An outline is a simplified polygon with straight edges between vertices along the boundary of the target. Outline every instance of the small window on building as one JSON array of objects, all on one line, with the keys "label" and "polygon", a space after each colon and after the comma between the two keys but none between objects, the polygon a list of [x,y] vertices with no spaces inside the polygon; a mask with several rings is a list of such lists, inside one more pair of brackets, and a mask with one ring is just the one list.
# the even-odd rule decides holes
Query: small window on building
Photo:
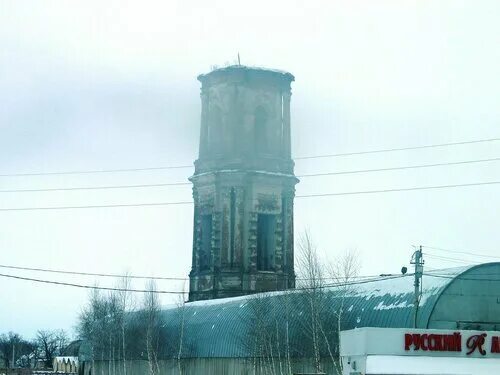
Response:
[{"label": "small window on building", "polygon": [[210,268],[211,261],[212,225],[212,215],[201,215],[201,246],[199,258],[200,266],[200,270],[205,270]]},{"label": "small window on building", "polygon": [[264,214],[258,214],[257,231],[257,270],[274,270],[275,245],[274,237],[276,220],[274,215]]},{"label": "small window on building", "polygon": [[260,106],[256,108],[254,115],[254,121],[255,143],[255,147],[257,152],[268,152],[268,146],[267,123],[268,117],[266,112],[263,107]]}]

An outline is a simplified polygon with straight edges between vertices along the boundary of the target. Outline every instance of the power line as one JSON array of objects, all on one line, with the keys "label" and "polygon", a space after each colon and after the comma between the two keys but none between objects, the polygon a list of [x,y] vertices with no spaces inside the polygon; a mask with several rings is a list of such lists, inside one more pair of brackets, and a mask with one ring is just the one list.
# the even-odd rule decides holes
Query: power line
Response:
[{"label": "power line", "polygon": [[90,190],[120,189],[137,188],[164,187],[167,186],[178,186],[191,185],[191,182],[175,182],[173,183],[144,184],[132,185],[123,185],[101,186],[73,187],[63,188],[52,188],[30,189],[4,190],[0,190],[0,193],[10,193],[33,192],[38,192],[61,191],[67,191]]},{"label": "power line", "polygon": [[[492,158],[488,159],[482,159],[453,162],[440,163],[406,166],[359,170],[332,172],[319,173],[311,174],[297,175],[297,177],[303,178],[334,175],[342,175],[363,173],[413,169],[445,166],[487,162],[500,161],[500,158]],[[189,182],[174,182],[170,183],[145,184],[129,185],[92,186],[82,187],[55,188],[23,189],[0,190],[0,193],[12,193],[35,192],[67,191],[92,190],[118,189],[139,188],[161,187],[170,186],[186,186],[192,184]]]},{"label": "power line", "polygon": [[349,195],[372,194],[381,193],[400,192],[405,191],[428,190],[437,189],[454,188],[463,187],[478,186],[500,184],[500,181],[493,181],[491,182],[470,183],[464,184],[441,185],[433,186],[415,187],[407,188],[385,189],[379,190],[359,191],[351,192],[329,193],[314,194],[304,195],[297,195],[296,198],[310,198],[319,197],[334,196]]},{"label": "power line", "polygon": [[[145,276],[139,275],[125,274],[103,273],[97,273],[85,272],[73,271],[61,270],[42,268],[38,268],[18,266],[14,266],[10,265],[0,264],[0,268],[30,271],[51,273],[72,275],[105,277],[116,278],[141,279],[152,280],[186,281],[190,278],[170,277]],[[359,276],[351,277],[354,279],[365,279],[379,277],[379,275],[367,275],[365,276]],[[323,280],[335,280],[338,278],[332,277],[317,278]],[[295,278],[295,280],[310,280],[312,279],[306,278]]]},{"label": "power line", "polygon": [[[480,262],[459,258],[448,257],[436,255],[425,253],[426,256],[432,259],[448,261],[448,262],[465,264],[468,265],[476,265],[481,264]],[[492,259],[487,259],[486,261],[490,260],[488,261],[491,263],[499,262],[497,261]],[[498,259],[497,257],[493,257],[493,258]]]},{"label": "power line", "polygon": [[[351,281],[329,284],[323,285],[316,288],[320,288],[338,287],[343,286],[360,285],[378,281],[392,280],[393,279],[402,278],[410,276],[412,276],[412,274],[406,274],[404,275],[399,275],[381,276],[375,277],[371,279],[355,281]],[[314,288],[316,287],[306,287],[304,288],[295,288],[295,290],[305,290],[316,289]]]},{"label": "power line", "polygon": [[[19,276],[0,273],[0,277],[10,278],[18,280],[29,281],[39,283],[50,284],[62,286],[67,286],[86,289],[100,290],[124,292],[149,293],[164,294],[185,294],[188,292],[180,291],[152,290],[125,288],[103,287],[92,285],[80,284],[33,278]],[[365,280],[348,282],[322,285],[317,287],[305,287],[290,289],[290,291],[304,290],[321,289],[344,286],[365,284],[377,281],[389,280],[391,279],[405,277],[404,275],[399,275],[390,277],[376,278]],[[237,290],[233,291],[225,291],[227,292],[254,294],[257,291],[240,291]]]},{"label": "power line", "polygon": [[1,208],[0,212],[11,211],[22,211],[45,210],[64,210],[81,209],[104,208],[109,208],[142,207],[153,207],[157,206],[180,205],[190,205],[194,203],[190,201],[179,201],[177,202],[166,202],[148,203],[126,204],[95,205],[73,206],[66,206],[44,207],[35,207],[13,208]]},{"label": "power line", "polygon": [[475,262],[466,259],[449,257],[431,254],[430,254],[426,252],[425,255],[428,257],[436,259],[453,261],[454,262],[471,264]]},{"label": "power line", "polygon": [[396,148],[383,149],[364,151],[332,154],[328,154],[309,156],[296,157],[295,160],[300,160],[320,158],[325,158],[346,156],[359,155],[381,153],[399,151],[433,148],[462,145],[469,144],[490,142],[499,141],[500,138],[491,138],[489,139],[484,139],[456,142],[436,144],[432,144],[419,146],[415,146]]},{"label": "power line", "polygon": [[333,172],[321,173],[298,175],[297,177],[303,178],[306,177],[312,177],[332,175],[338,175],[353,174],[373,172],[380,172],[396,170],[416,169],[421,168],[439,167],[442,166],[458,165],[474,163],[490,162],[495,161],[499,161],[500,158],[493,158],[489,159],[467,160],[466,161],[450,162],[442,163],[426,164],[406,166],[394,167],[372,169],[368,169],[347,171]]},{"label": "power line", "polygon": [[426,256],[434,259],[443,260],[452,262],[456,263],[475,264],[477,264],[477,262],[472,261],[464,259],[455,258],[436,255],[425,253]]},{"label": "power line", "polygon": [[[13,279],[48,284],[73,287],[85,289],[101,290],[123,292],[145,293],[166,294],[185,294],[188,292],[180,291],[152,290],[126,288],[106,287],[102,287],[94,285],[79,284],[66,282],[61,282],[57,281],[40,279],[25,277],[0,273],[0,277],[10,278]],[[322,289],[334,287],[357,285],[365,284],[373,282],[382,281],[405,277],[412,276],[410,275],[395,275],[397,276],[382,277],[365,280],[340,283],[324,285],[316,287],[306,287],[291,289],[290,292],[303,290]],[[500,281],[500,279],[472,279],[460,278],[460,275],[454,276],[431,274],[426,274],[426,276],[446,278],[449,279],[456,279],[482,281]],[[236,293],[246,293],[251,294],[256,292],[254,291],[233,291]]]},{"label": "power line", "polygon": [[[420,149],[435,148],[472,144],[500,141],[500,138],[490,138],[488,139],[483,139],[455,142],[414,146],[395,148],[380,149],[342,153],[305,156],[300,156],[293,159],[297,160],[301,160],[338,157],[371,154]],[[184,164],[186,165],[174,165],[154,167],[132,168],[110,169],[86,170],[61,171],[57,172],[32,172],[4,174],[0,174],[0,177],[12,177],[33,176],[56,175],[90,174],[103,173],[135,172],[140,171],[164,170],[173,169],[183,169],[192,168],[192,165]]]},{"label": "power line", "polygon": [[120,278],[139,279],[156,280],[166,280],[185,281],[189,280],[188,278],[168,277],[158,277],[135,275],[125,275],[109,273],[94,273],[88,272],[68,271],[51,269],[37,268],[26,267],[6,265],[0,264],[0,268],[31,271],[64,274],[74,275],[89,276],[107,277]]},{"label": "power line", "polygon": [[[495,185],[500,183],[500,181],[493,181],[489,182],[470,183],[462,184],[443,185],[431,186],[388,189],[350,192],[328,193],[301,195],[297,195],[296,198],[311,198],[333,196],[358,195],[410,191],[426,190],[465,187]],[[60,210],[79,209],[102,208],[139,207],[170,206],[168,205],[182,205],[193,204],[193,201],[174,201],[172,202],[137,203],[135,204],[120,204],[98,205],[70,206],[40,207],[7,208],[0,208],[0,212],[17,211],[50,210]]]},{"label": "power line", "polygon": [[134,289],[124,288],[104,287],[64,282],[31,278],[5,274],[0,273],[0,277],[10,278],[20,280],[36,282],[41,283],[58,285],[75,287],[79,288],[99,290],[126,292],[149,293],[166,294],[186,294],[187,292],[168,291],[158,290],[150,290]]},{"label": "power line", "polygon": [[422,246],[422,247],[435,250],[452,253],[468,255],[479,257],[489,258],[500,259],[500,257],[496,256],[487,255],[483,254],[479,254],[471,252],[461,250],[447,249],[438,247],[426,246]]},{"label": "power line", "polygon": [[192,168],[192,165],[173,165],[171,166],[150,167],[136,168],[108,169],[96,170],[79,170],[71,171],[49,172],[34,172],[22,173],[4,174],[0,174],[0,177],[12,177],[33,176],[56,175],[63,175],[86,174],[111,173],[120,172],[128,172],[147,171],[158,170],[179,169],[183,169]]}]

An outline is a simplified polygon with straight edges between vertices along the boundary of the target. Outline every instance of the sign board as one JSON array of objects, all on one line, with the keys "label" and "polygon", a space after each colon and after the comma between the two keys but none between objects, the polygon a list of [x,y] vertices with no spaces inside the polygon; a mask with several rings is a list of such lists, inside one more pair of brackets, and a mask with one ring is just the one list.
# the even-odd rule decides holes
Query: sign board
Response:
[{"label": "sign board", "polygon": [[458,331],[451,333],[417,333],[409,332],[404,334],[404,343],[405,351],[410,352],[416,352],[420,351],[427,352],[447,352],[460,353],[465,352],[467,356],[478,352],[482,357],[488,354],[500,354],[500,334],[495,334],[491,335],[486,332],[479,333],[475,332],[471,333]]},{"label": "sign board", "polygon": [[492,331],[444,330],[376,328],[365,327],[348,331],[341,332],[340,353],[342,358],[343,370],[343,375],[350,375],[354,373],[369,374],[400,374],[413,375],[417,374],[448,375],[483,375],[500,374],[500,332]]},{"label": "sign board", "polygon": [[500,332],[494,331],[440,330],[377,328],[367,327],[341,332],[341,355],[395,355],[467,357],[490,358],[500,358]]}]

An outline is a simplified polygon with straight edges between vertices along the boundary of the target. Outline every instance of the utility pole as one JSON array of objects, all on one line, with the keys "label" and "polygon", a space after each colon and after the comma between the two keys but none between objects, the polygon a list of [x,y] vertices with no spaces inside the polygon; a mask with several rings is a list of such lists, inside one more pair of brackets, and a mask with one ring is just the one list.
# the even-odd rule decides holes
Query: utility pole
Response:
[{"label": "utility pole", "polygon": [[421,297],[421,281],[423,273],[423,269],[424,261],[422,255],[422,245],[414,253],[411,260],[410,264],[413,264],[415,268],[414,275],[414,318],[413,327],[417,329],[417,322],[419,305]]}]

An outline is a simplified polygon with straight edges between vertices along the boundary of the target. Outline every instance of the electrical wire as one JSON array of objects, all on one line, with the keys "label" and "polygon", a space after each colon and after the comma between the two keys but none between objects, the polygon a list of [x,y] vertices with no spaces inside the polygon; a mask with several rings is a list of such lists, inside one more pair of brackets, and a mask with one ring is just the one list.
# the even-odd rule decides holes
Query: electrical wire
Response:
[{"label": "electrical wire", "polygon": [[[348,171],[329,172],[309,174],[297,175],[300,178],[306,178],[323,176],[342,175],[365,173],[390,171],[437,167],[455,165],[500,161],[500,158],[491,158],[489,159],[481,159],[452,162],[428,164],[394,167],[371,169],[354,170]],[[20,189],[0,190],[0,193],[13,193],[36,192],[68,191],[91,190],[120,189],[129,189],[158,187],[175,186],[190,186],[191,182],[172,182],[170,183],[142,184],[132,185],[121,185],[99,186],[68,187],[66,188],[59,187],[53,188],[25,189]]]},{"label": "electrical wire", "polygon": [[499,141],[500,138],[491,138],[489,139],[484,139],[456,142],[436,144],[432,144],[419,146],[415,146],[396,148],[383,149],[364,151],[332,154],[296,157],[295,160],[301,160],[321,158],[325,158],[346,156],[359,155],[381,153],[390,152],[411,150],[433,148],[462,145],[469,144],[489,142]]},{"label": "electrical wire", "polygon": [[[451,257],[441,255],[431,254],[430,254],[426,252],[425,255],[432,258],[437,258],[447,260],[453,260],[458,261],[469,262],[469,260],[467,259]],[[489,257],[487,256],[483,256],[486,258],[491,262],[493,262],[498,261],[499,257],[495,257],[493,256]]]},{"label": "electrical wire", "polygon": [[[9,278],[17,280],[29,281],[39,283],[49,284],[95,290],[101,290],[123,292],[145,293],[164,294],[187,294],[187,292],[183,291],[151,290],[127,288],[107,287],[102,287],[95,285],[80,284],[50,280],[39,279],[7,274],[0,273],[0,277]],[[399,275],[387,277],[382,277],[365,280],[341,283],[323,285],[316,287],[304,287],[292,289],[290,291],[310,290],[340,287],[345,286],[358,285],[387,280],[412,276],[412,274],[405,275]],[[500,279],[489,279],[481,278],[479,279],[460,277],[460,275],[455,276],[432,274],[425,274],[425,276],[452,279],[470,280],[479,281],[500,281]],[[235,289],[234,293],[255,293],[255,291],[236,291]],[[225,291],[230,293],[231,291]]]},{"label": "electrical wire", "polygon": [[89,174],[108,173],[126,172],[149,171],[156,170],[179,169],[183,169],[192,168],[192,165],[173,165],[171,166],[152,167],[132,168],[113,169],[91,170],[79,170],[71,171],[49,172],[34,172],[22,173],[4,174],[0,174],[0,177],[13,177],[34,176],[61,175]]},{"label": "electrical wire", "polygon": [[66,210],[81,209],[104,208],[114,208],[137,207],[154,207],[158,206],[181,205],[191,205],[194,203],[190,201],[179,201],[175,202],[166,202],[148,203],[126,204],[95,205],[73,206],[65,206],[43,207],[35,207],[13,208],[0,208],[0,212],[13,211],[19,211],[48,210]]},{"label": "electrical wire", "polygon": [[[356,195],[367,194],[387,193],[394,192],[414,191],[464,187],[493,185],[500,184],[500,181],[491,181],[489,182],[470,183],[462,184],[442,185],[418,187],[389,189],[362,191],[331,193],[325,193],[302,195],[298,195],[294,198],[310,198],[334,196]],[[124,204],[94,205],[72,206],[34,207],[10,208],[0,208],[0,212],[19,211],[50,210],[90,209],[91,208],[112,208],[135,207],[150,207],[159,206],[184,205],[193,204],[193,201],[173,201],[171,202],[160,202],[146,203]]]},{"label": "electrical wire", "polygon": [[[424,145],[395,148],[391,148],[381,149],[362,151],[342,153],[305,156],[300,156],[293,159],[295,160],[301,160],[338,157],[370,154],[392,152],[399,151],[423,149],[445,147],[472,144],[500,141],[500,138],[489,138],[487,139],[481,139],[457,142]],[[33,176],[56,175],[92,174],[99,173],[133,172],[142,171],[177,169],[183,169],[192,168],[192,165],[184,164],[186,165],[175,165],[154,167],[132,168],[111,169],[91,170],[81,170],[52,172],[43,172],[9,173],[0,174],[0,177],[12,177]]]},{"label": "electrical wire", "polygon": [[133,185],[122,185],[100,186],[74,187],[62,188],[50,188],[32,189],[28,189],[0,190],[0,193],[13,193],[36,192],[64,191],[92,190],[118,189],[139,188],[161,187],[170,186],[180,186],[191,185],[191,182],[174,182],[172,183],[143,184]]},{"label": "electrical wire", "polygon": [[488,258],[500,259],[500,257],[498,256],[494,256],[482,254],[479,254],[471,252],[460,250],[442,248],[438,247],[428,246],[424,246],[422,245],[423,248],[427,248],[430,249],[435,250],[452,253],[467,255],[472,255],[472,256]]},{"label": "electrical wire", "polygon": [[431,254],[427,253],[423,253],[423,254],[432,259],[435,259],[449,261],[457,263],[473,264],[477,264],[477,262],[464,259],[462,259],[447,257],[436,255]]},{"label": "electrical wire", "polygon": [[426,164],[406,166],[394,167],[371,169],[367,169],[347,171],[334,172],[320,173],[311,174],[297,175],[297,177],[302,178],[335,175],[357,174],[359,173],[382,172],[388,171],[413,169],[426,168],[446,166],[455,165],[459,165],[475,163],[491,162],[500,160],[500,158],[491,158],[489,159],[465,160],[466,161],[450,162],[442,163]]},{"label": "electrical wire", "polygon": [[350,192],[330,193],[326,193],[303,195],[297,195],[296,198],[306,198],[321,197],[332,196],[351,195],[370,194],[383,193],[396,192],[409,191],[424,190],[441,189],[450,188],[467,187],[474,186],[491,185],[500,184],[500,181],[493,181],[489,182],[472,183],[462,184],[441,185],[433,186],[416,187],[406,188],[386,189],[378,190],[360,191]]},{"label": "electrical wire", "polygon": [[[151,290],[126,288],[106,287],[102,287],[94,285],[79,284],[73,283],[56,281],[25,277],[14,275],[0,273],[0,277],[8,278],[39,283],[50,284],[62,286],[67,286],[86,289],[100,290],[124,292],[146,293],[165,294],[187,294],[187,292],[181,291]],[[323,289],[332,287],[336,287],[365,284],[377,281],[388,280],[396,278],[405,277],[405,275],[398,275],[396,276],[357,281],[341,283],[329,284],[321,285],[317,287],[304,287],[292,289],[289,291],[304,290]],[[257,293],[254,291],[241,291],[237,290],[231,291],[229,290],[224,293],[229,293],[234,292],[235,294],[246,293]]]},{"label": "electrical wire", "polygon": [[[0,264],[0,268],[9,269],[28,271],[42,272],[51,273],[84,276],[91,276],[104,277],[130,279],[142,279],[151,280],[186,281],[190,278],[170,277],[144,276],[140,275],[125,274],[103,273],[99,273],[83,272],[75,271],[59,270],[43,268],[38,268],[18,266],[14,266],[10,265]],[[351,277],[354,279],[366,279],[371,278],[380,277],[380,275],[368,275],[364,276],[357,276]],[[338,278],[330,277],[326,277],[318,279],[322,280],[335,280]],[[295,278],[295,280],[310,280],[312,279],[306,278]]]},{"label": "electrical wire", "polygon": [[15,266],[0,264],[0,268],[30,271],[42,272],[73,275],[88,276],[106,277],[119,278],[157,280],[166,280],[185,281],[189,280],[188,278],[170,277],[143,276],[139,275],[128,275],[108,273],[94,273],[88,272],[70,271],[50,269],[25,267],[19,266]]},{"label": "electrical wire", "polygon": [[158,290],[152,290],[132,289],[126,288],[104,287],[96,286],[80,284],[66,282],[62,282],[50,280],[36,279],[35,278],[23,277],[15,275],[4,274],[0,273],[0,277],[10,278],[19,280],[30,281],[40,283],[59,285],[66,286],[81,288],[99,290],[126,292],[148,293],[163,294],[186,294],[187,292],[168,291]]}]

